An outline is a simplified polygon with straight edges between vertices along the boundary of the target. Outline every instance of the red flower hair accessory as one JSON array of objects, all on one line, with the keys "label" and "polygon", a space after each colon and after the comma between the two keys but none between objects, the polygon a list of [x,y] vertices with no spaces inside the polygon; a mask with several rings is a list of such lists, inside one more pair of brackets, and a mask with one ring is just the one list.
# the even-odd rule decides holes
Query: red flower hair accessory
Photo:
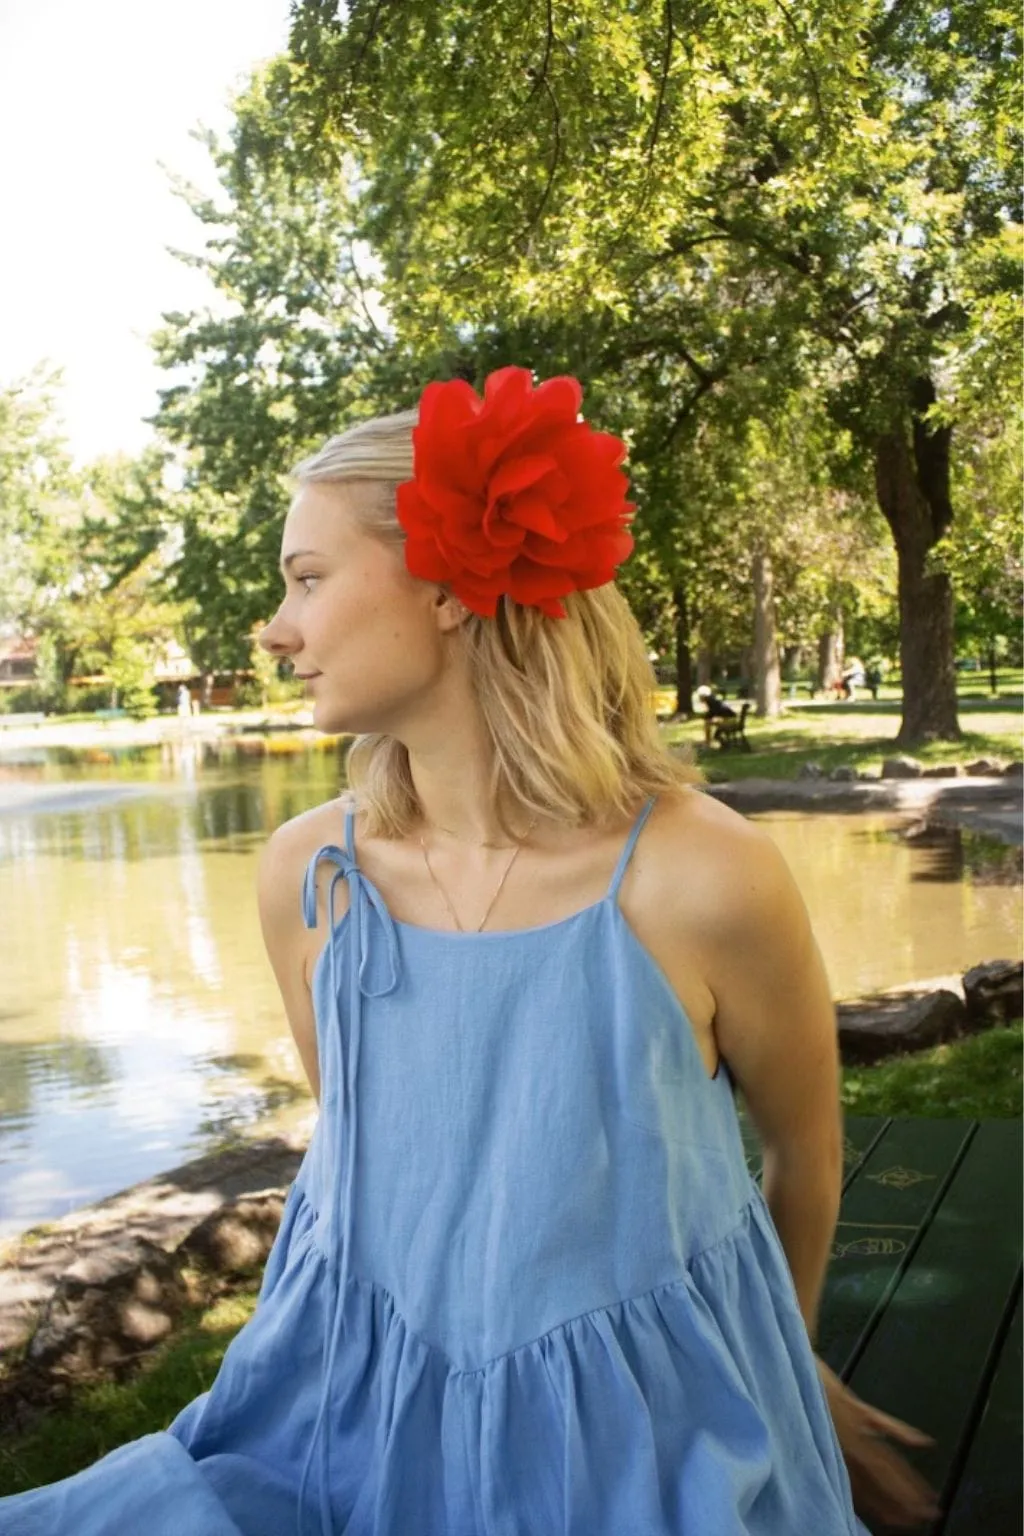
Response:
[{"label": "red flower hair accessory", "polygon": [[529,369],[508,366],[488,375],[482,400],[464,380],[428,384],[420,400],[418,426],[413,430],[414,478],[397,487],[397,518],[406,534],[405,559],[410,573],[426,581],[445,583],[465,606],[481,616],[494,617],[500,595],[554,617],[566,616],[560,599],[572,591],[604,586],[634,548],[627,526],[635,505],[625,500],[629,481],[619,466],[627,453],[623,440],[594,430],[578,417],[583,391],[575,377],[555,377],[534,388]]}]

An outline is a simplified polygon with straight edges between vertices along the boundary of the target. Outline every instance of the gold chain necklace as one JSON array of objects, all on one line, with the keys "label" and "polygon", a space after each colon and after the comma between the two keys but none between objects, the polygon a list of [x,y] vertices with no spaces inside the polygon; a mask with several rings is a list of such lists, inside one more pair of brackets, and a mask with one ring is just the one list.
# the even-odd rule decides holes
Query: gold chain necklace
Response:
[{"label": "gold chain necklace", "polygon": [[[474,931],[480,933],[490,915],[525,841],[529,836],[536,824],[536,817],[528,828],[522,841],[516,844],[499,880],[498,884],[480,922]],[[466,931],[461,923],[448,895],[431,865],[425,841],[422,834],[419,840],[428,874],[437,889],[456,928],[460,932]]]},{"label": "gold chain necklace", "polygon": [[[506,849],[513,845],[488,841],[478,841],[464,836],[439,824],[426,822],[427,828],[432,831],[442,833],[468,846],[494,850]],[[520,841],[525,840],[536,824],[537,817],[533,819]]]}]

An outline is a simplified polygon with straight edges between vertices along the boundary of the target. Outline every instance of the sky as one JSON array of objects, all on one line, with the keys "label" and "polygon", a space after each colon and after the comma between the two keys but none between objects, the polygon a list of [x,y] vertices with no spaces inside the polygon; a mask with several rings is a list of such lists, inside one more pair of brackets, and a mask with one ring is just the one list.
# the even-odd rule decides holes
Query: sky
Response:
[{"label": "sky", "polygon": [[205,152],[188,136],[197,123],[224,132],[230,122],[229,97],[254,65],[286,47],[290,0],[177,0],[166,6],[139,0],[0,0],[0,387],[10,385],[43,360],[63,368],[65,383],[58,399],[68,441],[77,464],[114,451],[137,452],[153,435],[142,419],[155,410],[161,376],[151,359],[146,337],[160,324],[161,311],[201,306],[211,291],[203,278],[168,255],[167,245],[199,251],[202,229],[171,189],[160,162],[212,193],[217,184]]}]

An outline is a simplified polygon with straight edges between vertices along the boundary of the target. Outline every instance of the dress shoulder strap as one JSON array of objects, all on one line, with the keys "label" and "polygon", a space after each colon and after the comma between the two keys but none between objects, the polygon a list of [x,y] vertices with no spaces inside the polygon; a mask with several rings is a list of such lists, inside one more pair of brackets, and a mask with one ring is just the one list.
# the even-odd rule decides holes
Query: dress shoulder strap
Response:
[{"label": "dress shoulder strap", "polygon": [[608,892],[608,898],[613,900],[617,898],[617,894],[640,833],[656,802],[656,797],[652,796],[641,809],[629,833],[611,880]]},{"label": "dress shoulder strap", "polygon": [[353,804],[349,801],[346,805],[344,819],[344,844],[345,850],[351,858],[355,859],[354,827],[355,811]]}]

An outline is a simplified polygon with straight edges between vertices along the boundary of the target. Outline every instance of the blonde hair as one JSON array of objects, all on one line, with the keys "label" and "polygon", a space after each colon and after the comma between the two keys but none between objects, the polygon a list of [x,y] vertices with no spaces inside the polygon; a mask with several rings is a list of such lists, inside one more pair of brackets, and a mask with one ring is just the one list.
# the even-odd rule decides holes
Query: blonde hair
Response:
[{"label": "blonde hair", "polygon": [[[651,699],[656,683],[638,624],[622,595],[612,584],[567,596],[567,618],[555,619],[503,597],[493,620],[470,613],[460,629],[471,681],[493,751],[492,790],[502,827],[510,836],[509,811],[554,817],[571,825],[595,824],[634,812],[639,799],[703,780],[690,755],[673,756],[660,740]],[[413,476],[412,430],[418,422],[415,410],[365,421],[334,437],[292,472],[298,482],[361,482],[370,492],[358,511],[366,531],[387,542],[401,544],[405,535],[396,517],[396,486]],[[398,739],[380,733],[357,736],[348,752],[348,781],[366,815],[369,835],[405,836],[420,814],[406,749]]]}]

